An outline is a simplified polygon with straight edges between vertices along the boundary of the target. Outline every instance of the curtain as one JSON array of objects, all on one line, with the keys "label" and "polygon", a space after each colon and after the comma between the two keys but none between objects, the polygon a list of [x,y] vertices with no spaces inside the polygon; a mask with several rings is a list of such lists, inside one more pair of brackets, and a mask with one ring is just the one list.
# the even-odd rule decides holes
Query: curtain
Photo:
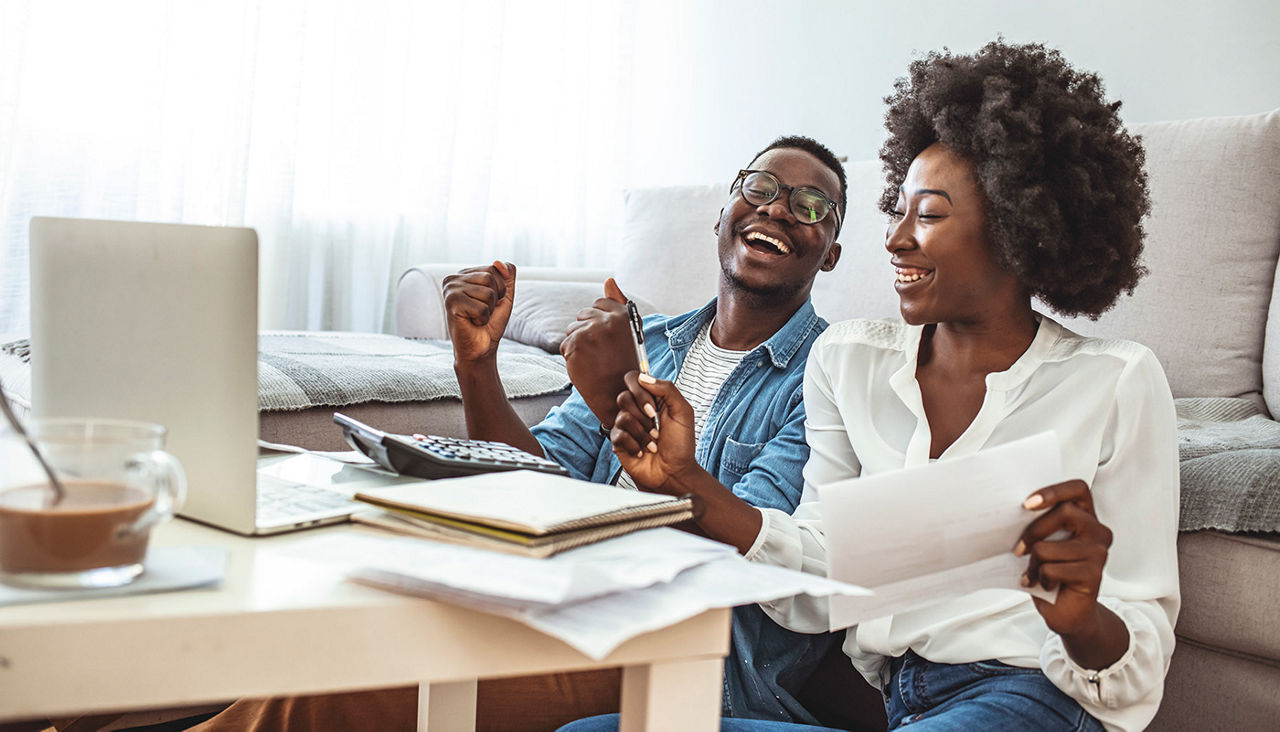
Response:
[{"label": "curtain", "polygon": [[28,323],[27,229],[33,214],[254,227],[260,236],[260,325],[274,329],[388,331],[396,277],[408,266],[425,261],[483,264],[496,259],[551,266],[607,266],[621,208],[620,182],[629,129],[635,8],[631,2],[372,2],[233,0],[217,2],[0,2],[0,335],[21,335]]}]

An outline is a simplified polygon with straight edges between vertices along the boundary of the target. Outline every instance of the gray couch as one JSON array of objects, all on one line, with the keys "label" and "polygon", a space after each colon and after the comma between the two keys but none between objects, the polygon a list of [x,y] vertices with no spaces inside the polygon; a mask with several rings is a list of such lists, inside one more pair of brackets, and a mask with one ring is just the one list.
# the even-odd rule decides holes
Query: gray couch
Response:
[{"label": "gray couch", "polygon": [[[1280,112],[1268,114],[1136,125],[1145,142],[1153,201],[1145,257],[1150,273],[1134,294],[1098,321],[1068,320],[1067,326],[1085,334],[1128,338],[1149,345],[1162,361],[1181,409],[1189,398],[1219,397],[1239,413],[1261,415],[1245,422],[1275,426],[1272,416],[1280,416],[1280,284],[1276,279],[1280,240]],[[1179,642],[1168,676],[1165,699],[1152,729],[1261,729],[1280,725],[1280,536],[1275,506],[1280,503],[1280,445],[1257,444],[1263,484],[1238,485],[1233,473],[1198,477],[1193,487],[1184,461],[1184,533],[1178,538],[1183,604],[1176,630]],[[654,304],[653,309],[676,314],[703,304],[714,295],[717,267],[712,227],[728,192],[725,181],[710,185],[638,190],[627,194],[620,256],[613,271],[624,291]],[[819,313],[830,321],[853,317],[889,317],[898,314],[889,260],[881,245],[885,221],[875,205],[883,183],[878,161],[849,163],[849,209],[842,235],[844,256],[834,272],[820,275],[812,296]],[[508,334],[549,348],[578,308],[598,296],[605,271],[520,268],[517,291],[518,323]],[[412,338],[445,339],[440,280],[460,265],[432,264],[412,268],[401,277],[396,305],[398,334]],[[456,401],[362,404],[348,411],[391,429],[462,435],[463,425]],[[263,414],[262,427],[266,439],[302,434],[305,413]],[[535,422],[564,394],[512,399],[525,418]],[[1233,437],[1228,424],[1217,449],[1227,451],[1247,445]],[[333,440],[326,409],[315,414],[324,440]],[[1233,525],[1262,529],[1251,533],[1232,531]]]}]

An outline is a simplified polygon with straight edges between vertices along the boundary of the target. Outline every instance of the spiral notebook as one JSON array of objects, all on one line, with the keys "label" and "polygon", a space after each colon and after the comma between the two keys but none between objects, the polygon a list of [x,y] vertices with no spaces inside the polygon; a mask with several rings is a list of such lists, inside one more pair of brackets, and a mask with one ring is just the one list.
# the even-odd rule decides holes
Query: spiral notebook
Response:
[{"label": "spiral notebook", "polygon": [[477,475],[372,489],[356,493],[355,498],[383,510],[374,512],[361,512],[352,517],[356,521],[412,535],[529,556],[549,556],[561,551],[642,529],[670,525],[692,518],[692,499],[633,491],[530,470]]}]

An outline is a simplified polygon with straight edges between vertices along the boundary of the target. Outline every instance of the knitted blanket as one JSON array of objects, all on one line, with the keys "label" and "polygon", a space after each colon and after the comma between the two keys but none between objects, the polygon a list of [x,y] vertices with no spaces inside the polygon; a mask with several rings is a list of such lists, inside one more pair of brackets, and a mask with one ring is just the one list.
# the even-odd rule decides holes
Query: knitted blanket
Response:
[{"label": "knitted blanket", "polygon": [[1242,399],[1224,398],[1186,398],[1176,400],[1181,464],[1181,503],[1180,530],[1187,531],[1213,529],[1231,532],[1280,532],[1280,423],[1267,418],[1254,403]]},{"label": "knitted blanket", "polygon": [[[259,337],[259,408],[264,411],[288,411],[320,406],[337,407],[373,401],[386,402],[426,401],[461,396],[454,373],[451,347],[449,341],[411,340],[391,335],[342,332],[263,332]],[[536,396],[566,390],[570,384],[563,358],[532,347],[504,339],[498,350],[498,368],[508,397]],[[19,411],[30,411],[29,342],[19,341],[0,346],[0,378]]]},{"label": "knitted blanket", "polygon": [[[259,403],[262,410],[297,410],[317,406],[341,406],[372,401],[389,402],[424,401],[461,396],[453,370],[453,355],[449,341],[407,339],[391,335],[337,332],[269,332],[259,336]],[[542,395],[567,389],[570,384],[563,358],[534,347],[503,339],[498,350],[498,368],[508,398]]]}]

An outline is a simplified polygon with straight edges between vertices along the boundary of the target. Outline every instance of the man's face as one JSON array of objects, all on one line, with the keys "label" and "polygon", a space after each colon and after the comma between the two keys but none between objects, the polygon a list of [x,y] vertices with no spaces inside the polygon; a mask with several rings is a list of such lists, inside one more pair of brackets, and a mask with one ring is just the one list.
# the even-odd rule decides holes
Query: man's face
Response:
[{"label": "man's face", "polygon": [[[817,271],[833,269],[839,256],[839,244],[835,243],[836,217],[830,214],[815,224],[800,223],[789,208],[790,191],[784,190],[770,203],[759,206],[746,202],[738,186],[731,194],[717,225],[719,259],[724,280],[734,289],[783,303],[807,297]],[[833,200],[839,200],[839,180],[837,174],[808,152],[794,148],[778,148],[766,152],[750,165],[750,169],[769,171],[783,184],[797,188],[804,186],[816,188]]]}]

